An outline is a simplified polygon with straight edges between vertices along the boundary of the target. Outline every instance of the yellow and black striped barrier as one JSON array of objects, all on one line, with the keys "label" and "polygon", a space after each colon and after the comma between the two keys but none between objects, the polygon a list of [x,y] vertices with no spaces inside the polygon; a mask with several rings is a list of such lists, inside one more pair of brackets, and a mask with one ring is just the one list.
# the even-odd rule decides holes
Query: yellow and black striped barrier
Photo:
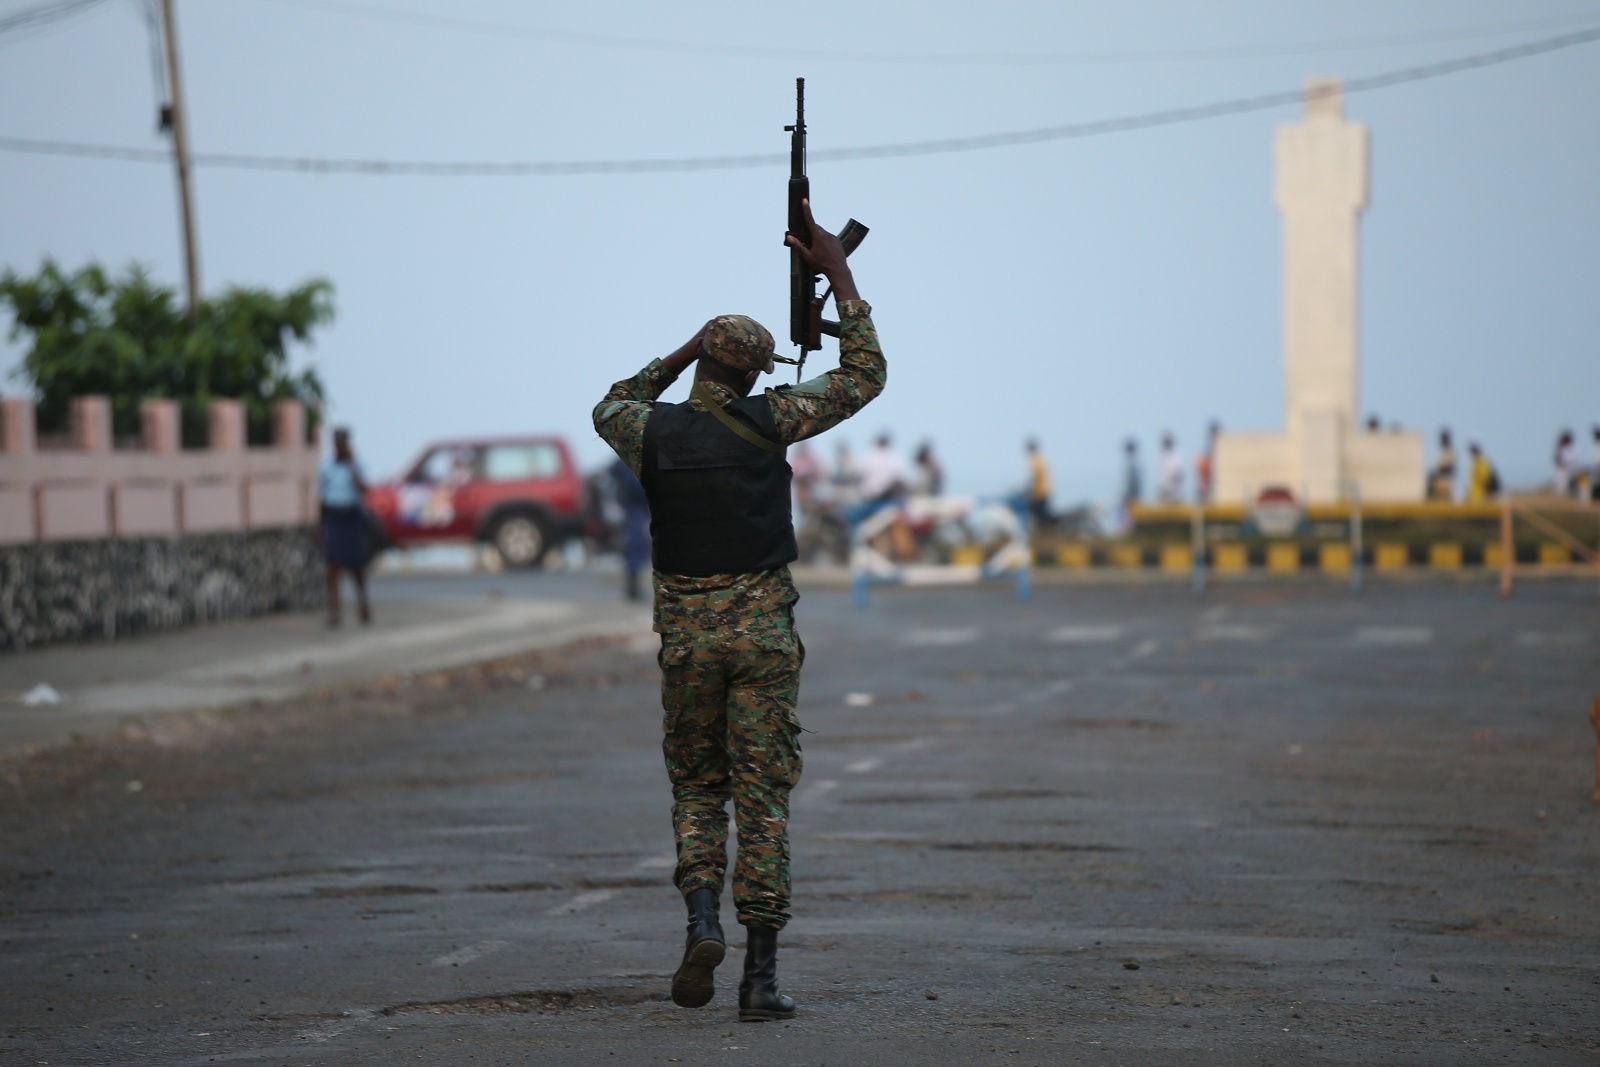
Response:
[{"label": "yellow and black striped barrier", "polygon": [[1394,575],[1500,573],[1502,589],[1509,593],[1512,574],[1600,576],[1600,549],[1590,546],[1600,529],[1600,505],[1545,496],[1518,496],[1481,504],[1430,502],[1353,505],[1349,503],[1312,504],[1296,515],[1293,533],[1272,537],[1245,505],[1142,505],[1132,509],[1133,531],[1124,539],[1054,540],[1043,534],[1033,540],[1037,563],[1076,571],[1136,571],[1193,576],[1198,589],[1208,575],[1321,575],[1349,577],[1358,588],[1364,572]]},{"label": "yellow and black striped barrier", "polygon": [[[1222,574],[1258,571],[1279,574],[1317,573],[1349,574],[1355,566],[1355,552],[1348,542],[1265,541],[1246,543],[1213,543],[1205,546],[1203,563],[1211,570]],[[1037,564],[1073,570],[1157,570],[1169,573],[1189,573],[1195,566],[1195,550],[1191,545],[1107,541],[1099,542],[1064,542],[1036,553]],[[1503,564],[1503,548],[1498,544],[1465,544],[1458,542],[1413,543],[1380,541],[1366,546],[1362,553],[1362,565],[1377,572],[1498,570]],[[1558,543],[1544,543],[1518,545],[1516,563],[1527,566],[1570,569],[1575,561],[1572,551]]]}]

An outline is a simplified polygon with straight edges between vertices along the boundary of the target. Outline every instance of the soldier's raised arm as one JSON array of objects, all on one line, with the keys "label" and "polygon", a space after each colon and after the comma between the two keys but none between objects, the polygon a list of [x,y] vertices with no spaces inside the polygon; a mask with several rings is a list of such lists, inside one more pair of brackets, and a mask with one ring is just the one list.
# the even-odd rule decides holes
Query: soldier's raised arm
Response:
[{"label": "soldier's raised arm", "polygon": [[861,297],[839,238],[815,222],[807,200],[804,213],[812,235],[812,246],[807,248],[792,235],[786,239],[816,269],[827,277],[833,287],[840,318],[840,360],[837,368],[792,387],[781,387],[768,392],[779,441],[792,443],[818,435],[850,417],[881,393],[886,383],[886,364],[867,302]]}]

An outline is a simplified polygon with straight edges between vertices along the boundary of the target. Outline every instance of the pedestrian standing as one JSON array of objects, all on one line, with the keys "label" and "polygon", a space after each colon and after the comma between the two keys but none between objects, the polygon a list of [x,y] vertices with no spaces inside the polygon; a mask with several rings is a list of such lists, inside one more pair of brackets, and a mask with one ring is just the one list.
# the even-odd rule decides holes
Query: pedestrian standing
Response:
[{"label": "pedestrian standing", "polygon": [[1173,504],[1181,501],[1184,475],[1184,465],[1172,433],[1163,434],[1160,462],[1159,498],[1163,504]]},{"label": "pedestrian standing", "polygon": [[[777,990],[777,935],[790,919],[789,795],[802,770],[796,700],[804,648],[794,628],[793,607],[799,598],[787,565],[798,557],[790,506],[790,469],[784,458],[786,446],[821,433],[855,414],[882,391],[887,373],[868,305],[861,299],[838,238],[814,223],[806,205],[811,247],[792,236],[787,241],[832,285],[841,318],[839,366],[808,382],[749,395],[761,371],[771,371],[775,345],[768,330],[744,315],[715,317],[673,354],[614,384],[593,412],[596,431],[641,478],[651,507],[655,582],[654,629],[660,633],[665,762],[672,787],[677,860],[673,881],[686,900],[689,923],[684,955],[672,981],[672,1001],[686,1007],[702,1006],[714,996],[714,970],[726,953],[718,905],[727,867],[728,803],[731,799],[739,837],[732,892],[739,922],[747,928],[747,952],[738,1001],[742,1022],[792,1018],[795,1003]],[[663,404],[657,398],[693,363],[696,380],[688,402]]]},{"label": "pedestrian standing", "polygon": [[1134,507],[1138,505],[1142,498],[1142,473],[1138,455],[1138,444],[1135,438],[1126,438],[1123,446],[1124,462],[1122,490],[1119,505],[1119,517],[1122,530],[1126,531],[1132,528]]},{"label": "pedestrian standing", "polygon": [[1563,429],[1559,435],[1553,459],[1555,477],[1554,490],[1558,496],[1569,496],[1574,494],[1580,469],[1577,451],[1572,431]]},{"label": "pedestrian standing", "polygon": [[1500,491],[1500,480],[1497,472],[1482,450],[1478,440],[1470,440],[1469,445],[1470,466],[1467,499],[1469,503],[1487,503],[1497,497]]},{"label": "pedestrian standing", "polygon": [[859,501],[860,472],[850,453],[848,442],[842,440],[837,444],[835,464],[830,480],[830,494],[834,509],[842,514],[852,509]]},{"label": "pedestrian standing", "polygon": [[1208,424],[1206,447],[1196,456],[1196,482],[1198,499],[1203,505],[1212,501],[1216,442],[1221,430],[1220,423],[1214,420]]},{"label": "pedestrian standing", "polygon": [[912,487],[913,495],[927,497],[939,497],[943,494],[944,476],[942,468],[935,456],[931,442],[924,442],[919,447],[914,460],[915,466]]},{"label": "pedestrian standing", "polygon": [[886,432],[879,434],[874,446],[860,463],[860,490],[861,500],[864,505],[879,505],[902,496],[905,492],[907,480],[905,467],[899,453],[894,449],[891,435]]},{"label": "pedestrian standing", "polygon": [[1438,440],[1438,449],[1435,465],[1430,475],[1427,496],[1430,501],[1451,502],[1454,498],[1456,471],[1456,458],[1450,430],[1446,427],[1441,429]]},{"label": "pedestrian standing", "polygon": [[1592,425],[1592,438],[1590,472],[1589,479],[1590,499],[1600,502],[1600,422]]},{"label": "pedestrian standing", "polygon": [[1042,526],[1053,518],[1050,503],[1053,488],[1049,466],[1036,439],[1030,437],[1025,444],[1029,467],[1029,478],[1026,501],[1030,517],[1036,526]]},{"label": "pedestrian standing", "polygon": [[808,514],[815,502],[818,486],[824,475],[822,464],[813,455],[808,444],[803,442],[796,446],[795,452],[790,461],[796,500],[802,515]]},{"label": "pedestrian standing", "polygon": [[371,616],[365,573],[369,557],[368,546],[370,533],[363,504],[368,488],[364,473],[354,454],[348,429],[341,427],[333,432],[333,455],[322,464],[319,470],[320,529],[326,568],[329,627],[341,625],[341,576],[348,571],[357,592],[359,619],[363,625],[370,623]]},{"label": "pedestrian standing", "polygon": [[641,576],[644,568],[649,564],[651,552],[650,527],[650,512],[645,492],[638,478],[623,460],[618,458],[609,470],[615,497],[622,510],[622,529],[621,547],[625,573],[624,597],[632,602],[642,599]]}]

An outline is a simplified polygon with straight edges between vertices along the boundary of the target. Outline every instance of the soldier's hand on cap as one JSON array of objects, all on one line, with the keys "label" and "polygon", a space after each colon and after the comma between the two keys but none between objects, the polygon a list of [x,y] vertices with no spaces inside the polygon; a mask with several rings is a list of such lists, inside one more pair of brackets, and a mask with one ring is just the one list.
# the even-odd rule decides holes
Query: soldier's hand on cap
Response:
[{"label": "soldier's hand on cap", "polygon": [[699,358],[702,353],[702,341],[707,330],[713,320],[708,320],[700,326],[692,337],[662,361],[663,367],[676,376]]}]

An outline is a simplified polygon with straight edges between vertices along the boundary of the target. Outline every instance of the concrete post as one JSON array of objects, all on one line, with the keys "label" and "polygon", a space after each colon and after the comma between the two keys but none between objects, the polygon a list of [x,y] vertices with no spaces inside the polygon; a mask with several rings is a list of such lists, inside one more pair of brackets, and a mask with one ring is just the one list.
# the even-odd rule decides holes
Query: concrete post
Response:
[{"label": "concrete post", "polygon": [[75,450],[91,453],[109,453],[113,449],[111,404],[109,398],[104,396],[82,396],[72,398],[70,404],[70,438]]},{"label": "concrete post", "polygon": [[1512,505],[1509,493],[1502,492],[1500,531],[1501,539],[1501,571],[1499,585],[1499,591],[1502,598],[1511,597],[1513,589],[1513,576],[1516,563]]},{"label": "concrete post", "polygon": [[272,409],[273,447],[280,449],[304,449],[306,445],[305,423],[306,415],[304,407],[300,401],[291,399],[274,402]]},{"label": "concrete post", "polygon": [[176,401],[169,399],[144,400],[141,405],[141,434],[143,450],[149,453],[168,455],[181,452],[181,435],[179,405]]},{"label": "concrete post", "polygon": [[0,397],[0,451],[9,456],[31,456],[36,450],[36,417],[34,401],[24,397]]},{"label": "concrete post", "polygon": [[215,399],[210,402],[208,413],[208,448],[212,451],[234,452],[243,451],[246,446],[246,428],[243,404],[236,400]]}]

